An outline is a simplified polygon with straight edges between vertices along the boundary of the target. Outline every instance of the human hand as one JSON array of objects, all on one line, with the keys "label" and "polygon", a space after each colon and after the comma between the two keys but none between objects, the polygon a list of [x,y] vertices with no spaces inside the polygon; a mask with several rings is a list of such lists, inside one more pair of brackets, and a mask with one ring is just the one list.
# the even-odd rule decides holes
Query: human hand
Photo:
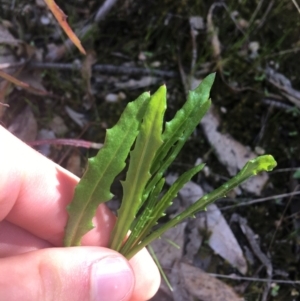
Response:
[{"label": "human hand", "polygon": [[0,126],[0,301],[46,301],[50,300],[63,301],[141,301],[151,298],[157,290],[160,282],[160,276],[156,266],[148,252],[144,249],[128,262],[123,256],[112,250],[106,248],[115,220],[114,216],[105,205],[100,205],[94,219],[95,228],[84,236],[82,240],[82,247],[62,248],[62,244],[67,217],[66,206],[71,201],[78,178],[38,153],[20,141]]}]

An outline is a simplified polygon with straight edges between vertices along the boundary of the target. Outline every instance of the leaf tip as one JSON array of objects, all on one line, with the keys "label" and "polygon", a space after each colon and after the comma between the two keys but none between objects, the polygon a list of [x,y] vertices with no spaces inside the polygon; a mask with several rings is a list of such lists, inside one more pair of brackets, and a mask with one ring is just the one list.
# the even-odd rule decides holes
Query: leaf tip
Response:
[{"label": "leaf tip", "polygon": [[84,48],[83,48],[81,44],[79,45],[78,46],[78,47],[80,51],[83,55],[86,55],[86,52]]},{"label": "leaf tip", "polygon": [[271,171],[277,166],[277,162],[276,161],[272,155],[262,155],[264,156],[260,156],[253,160],[256,161],[257,167],[255,170],[255,174],[256,174],[263,171]]},{"label": "leaf tip", "polygon": [[158,93],[159,94],[163,94],[161,95],[165,97],[167,90],[166,85],[164,84],[160,86],[158,90],[157,90],[155,94]]}]

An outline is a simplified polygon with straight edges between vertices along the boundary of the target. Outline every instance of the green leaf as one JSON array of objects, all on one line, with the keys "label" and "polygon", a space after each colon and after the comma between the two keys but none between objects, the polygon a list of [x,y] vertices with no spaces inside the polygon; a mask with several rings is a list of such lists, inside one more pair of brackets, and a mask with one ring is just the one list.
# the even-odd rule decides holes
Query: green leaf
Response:
[{"label": "green leaf", "polygon": [[175,226],[183,220],[194,215],[196,213],[201,210],[205,210],[207,206],[219,198],[224,196],[231,190],[252,176],[264,171],[271,171],[277,164],[272,155],[265,155],[264,156],[260,156],[255,159],[248,161],[241,171],[237,175],[221,186],[215,190],[208,194],[202,197],[197,201],[181,213],[152,233],[144,239],[141,243],[130,250],[125,256],[129,259],[133,256],[140,250],[154,240],[161,236],[162,233]]},{"label": "green leaf", "polygon": [[152,163],[157,151],[163,142],[161,137],[164,113],[166,108],[166,87],[162,86],[158,90],[151,98],[145,114],[143,120],[140,131],[136,140],[134,149],[130,154],[130,161],[126,179],[122,184],[123,188],[123,197],[120,209],[118,211],[118,219],[111,236],[110,247],[115,250],[119,250],[126,235],[142,203],[143,192],[146,185],[151,176],[150,171]]},{"label": "green leaf", "polygon": [[[248,162],[236,176],[215,190],[201,198],[195,203],[167,223],[161,226],[157,225],[158,220],[163,216],[165,211],[184,184],[203,168],[203,163],[182,174],[162,197],[161,193],[165,180],[162,175],[173,161],[202,118],[209,108],[210,104],[209,93],[216,75],[212,74],[205,78],[195,90],[189,92],[188,99],[172,120],[166,123],[163,134],[163,122],[166,105],[166,87],[162,86],[151,98],[149,93],[145,93],[127,106],[119,121],[112,129],[108,130],[104,145],[95,158],[89,159],[87,171],[76,188],[72,203],[68,207],[69,216],[64,242],[66,246],[79,245],[83,235],[93,227],[92,219],[99,204],[108,201],[112,196],[110,189],[115,177],[125,168],[125,161],[130,151],[130,159],[125,181],[122,182],[123,190],[123,197],[116,224],[113,230],[109,244],[112,249],[120,252],[129,259],[141,249],[170,228],[175,226],[184,219],[192,216],[217,199],[224,196],[232,189],[250,177],[260,172],[272,170],[277,164],[271,155],[262,156]],[[123,245],[129,230],[131,230],[129,237]]]},{"label": "green leaf", "polygon": [[150,253],[160,272],[160,273],[166,284],[170,290],[171,291],[173,292],[173,289],[170,282],[169,281],[156,255],[151,245],[149,245],[148,248],[148,250]]},{"label": "green leaf", "polygon": [[211,102],[209,98],[210,90],[215,78],[215,74],[211,74],[206,77],[196,89],[189,92],[187,100],[181,109],[176,114],[172,120],[166,123],[165,130],[162,136],[164,142],[157,154],[151,169],[151,173],[156,173],[147,186],[144,197],[145,199],[149,193],[160,179],[165,171],[174,160],[185,143],[210,107]]},{"label": "green leaf", "polygon": [[181,109],[177,111],[175,117],[170,121],[166,123],[165,130],[162,137],[164,143],[160,149],[155,159],[155,163],[152,169],[157,169],[157,167],[168,154],[170,150],[179,139],[185,134],[185,140],[183,143],[183,145],[193,131],[207,111],[210,105],[209,97],[211,88],[213,84],[215,78],[215,74],[211,74],[204,78],[203,80],[197,88],[189,92],[187,100]]},{"label": "green leaf", "polygon": [[146,208],[139,219],[142,223],[137,223],[133,229],[128,239],[120,251],[126,258],[126,254],[149,234],[152,228],[163,215],[167,208],[172,205],[172,201],[177,195],[180,189],[196,174],[202,170],[205,164],[201,164],[194,167],[183,174],[178,178],[160,200],[156,202],[152,202],[150,205],[147,201]]},{"label": "green leaf", "polygon": [[158,200],[159,195],[163,187],[165,182],[163,177],[158,183],[150,194],[145,204],[141,214],[136,218],[130,227],[132,230],[128,238],[120,250],[120,253],[126,257],[126,253],[132,248],[139,243],[148,232],[148,227],[150,220],[155,222],[153,214]]},{"label": "green leaf", "polygon": [[83,235],[93,228],[92,219],[94,217],[97,207],[102,203],[111,199],[112,195],[110,191],[111,185],[115,178],[124,168],[126,159],[139,131],[142,119],[147,108],[147,104],[150,98],[149,93],[144,93],[136,100],[128,104],[121,116],[117,124],[112,128],[108,130],[106,136],[104,144],[102,148],[95,157],[89,159],[87,169],[75,190],[75,194],[71,204],[67,208],[69,215],[68,222],[66,226],[64,242],[65,246],[79,245]]}]

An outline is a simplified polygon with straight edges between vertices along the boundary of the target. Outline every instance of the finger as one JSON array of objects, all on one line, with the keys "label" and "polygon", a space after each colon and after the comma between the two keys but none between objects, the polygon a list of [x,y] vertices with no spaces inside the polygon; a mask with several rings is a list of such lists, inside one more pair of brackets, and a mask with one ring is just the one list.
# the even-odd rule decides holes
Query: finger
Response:
[{"label": "finger", "polygon": [[[73,194],[75,187],[78,182],[78,178],[69,173],[62,168],[36,152],[13,136],[0,126],[0,141],[1,145],[0,150],[0,208],[6,209],[7,219],[12,223],[57,246],[61,246],[64,233],[64,229],[67,219],[66,205],[72,200]],[[160,281],[160,276],[156,266],[148,252],[145,250],[135,256],[130,262],[136,275],[136,287],[138,291],[149,293],[150,298],[155,293],[158,288]],[[93,221],[95,228],[84,236],[82,243],[84,245],[94,245],[107,246],[110,234],[115,222],[115,217],[104,204],[98,208],[95,219]]]},{"label": "finger", "polygon": [[[0,259],[0,282],[1,300],[12,301],[46,301],[50,300],[63,301],[68,300],[77,301],[124,301],[131,300],[131,296],[134,288],[134,274],[129,264],[120,254],[108,249],[96,247],[75,247],[73,248],[58,248],[46,249],[30,252],[17,256]],[[142,295],[140,301],[145,300]]]},{"label": "finger", "polygon": [[[33,235],[25,230],[3,220],[0,224],[0,258],[23,254],[30,251],[34,251],[45,248],[50,248],[51,246],[49,243]],[[134,273],[136,281],[131,301],[141,301],[141,296],[145,296],[145,299],[150,299],[156,292],[160,283],[160,276],[154,263],[148,252],[144,249],[138,253],[135,257],[129,261]],[[25,262],[19,263],[23,266]]]},{"label": "finger", "polygon": [[[10,222],[57,246],[61,246],[63,241],[64,231],[68,216],[65,208],[72,199],[75,187],[78,182],[78,178],[38,153],[20,141],[0,126],[0,192],[0,220],[5,217]],[[93,244],[106,245],[109,239],[109,234],[114,224],[115,218],[111,212],[104,206],[99,206],[94,223],[97,228],[89,235],[93,237]]]},{"label": "finger", "polygon": [[134,292],[131,300],[129,301],[140,301],[141,296],[144,296],[145,300],[149,300],[155,295],[159,288],[161,280],[160,274],[158,270],[157,265],[154,263],[152,258],[146,249],[144,248],[132,258],[129,262],[132,267],[135,274],[135,278],[136,280]]},{"label": "finger", "polygon": [[44,248],[48,248],[53,247],[50,243],[35,236],[29,232],[17,226],[6,221],[2,221],[0,224],[0,258],[17,255],[27,252],[37,250]]}]

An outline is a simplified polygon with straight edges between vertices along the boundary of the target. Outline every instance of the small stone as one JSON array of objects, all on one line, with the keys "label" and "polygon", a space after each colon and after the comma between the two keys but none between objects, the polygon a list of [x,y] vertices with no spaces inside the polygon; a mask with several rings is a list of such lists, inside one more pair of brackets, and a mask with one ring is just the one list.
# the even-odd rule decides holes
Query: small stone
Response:
[{"label": "small stone", "polygon": [[36,0],[35,2],[37,6],[41,8],[45,8],[46,6],[46,4],[44,0]]},{"label": "small stone", "polygon": [[119,99],[119,98],[118,94],[109,93],[111,94],[107,94],[105,97],[105,101],[107,102],[114,103],[118,101]]},{"label": "small stone", "polygon": [[49,25],[50,24],[50,20],[47,16],[43,15],[40,17],[40,20],[41,24],[45,25]]},{"label": "small stone", "polygon": [[161,62],[157,61],[155,61],[151,63],[151,67],[156,68],[160,67],[161,66]]},{"label": "small stone", "polygon": [[220,107],[220,111],[224,114],[226,114],[227,113],[227,109],[224,107]]},{"label": "small stone", "polygon": [[68,129],[64,122],[64,121],[60,116],[56,115],[52,120],[49,125],[52,130],[56,135],[61,136],[62,136],[67,133]]},{"label": "small stone", "polygon": [[125,100],[126,98],[126,94],[125,93],[121,91],[121,92],[118,93],[118,96],[119,100]]},{"label": "small stone", "polygon": [[138,56],[138,59],[141,61],[145,61],[147,58],[144,52],[140,52]]},{"label": "small stone", "polygon": [[261,147],[260,146],[256,146],[255,149],[255,153],[259,155],[264,155],[265,154],[265,150]]}]

